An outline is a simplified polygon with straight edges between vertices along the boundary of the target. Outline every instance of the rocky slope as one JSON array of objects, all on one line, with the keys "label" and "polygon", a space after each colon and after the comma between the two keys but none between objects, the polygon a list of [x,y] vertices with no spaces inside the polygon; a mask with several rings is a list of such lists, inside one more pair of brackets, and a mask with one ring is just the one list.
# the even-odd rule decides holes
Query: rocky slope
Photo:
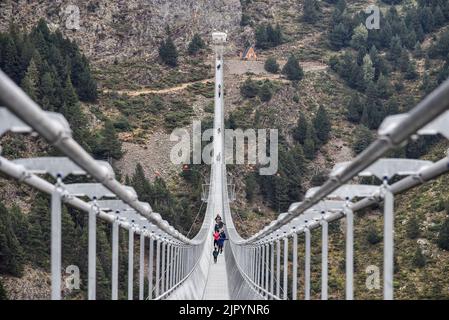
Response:
[{"label": "rocky slope", "polygon": [[59,29],[65,35],[77,41],[87,56],[94,61],[106,61],[110,63],[116,60],[126,60],[133,57],[148,58],[154,57],[160,42],[167,34],[168,29],[178,45],[187,47],[187,42],[196,32],[208,37],[213,30],[227,30],[231,37],[237,37],[241,15],[241,5],[239,0],[175,0],[171,1],[157,0],[123,0],[119,1],[97,0],[84,1],[76,0],[69,3],[61,0],[49,1],[5,0],[0,3],[0,30],[7,28],[10,22],[14,22],[26,27],[34,26],[40,18],[45,18],[53,29]]}]

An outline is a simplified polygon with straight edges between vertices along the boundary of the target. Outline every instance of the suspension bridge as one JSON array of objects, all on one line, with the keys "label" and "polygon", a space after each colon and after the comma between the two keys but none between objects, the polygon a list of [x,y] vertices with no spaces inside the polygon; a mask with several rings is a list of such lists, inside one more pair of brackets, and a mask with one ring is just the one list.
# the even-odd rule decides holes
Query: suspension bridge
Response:
[{"label": "suspension bridge", "polygon": [[[384,226],[383,279],[382,283],[384,300],[394,299],[394,196],[447,173],[449,169],[449,156],[435,162],[421,160],[384,158],[388,151],[403,144],[416,135],[440,135],[449,139],[449,81],[443,84],[407,113],[386,117],[379,130],[378,138],[352,161],[338,164],[332,170],[329,179],[321,186],[308,190],[303,202],[294,203],[274,221],[248,239],[243,239],[236,230],[231,213],[224,150],[224,109],[223,54],[227,39],[227,34],[217,32],[212,35],[215,52],[215,91],[213,153],[206,213],[199,232],[192,238],[185,237],[153,210],[151,204],[140,202],[133,188],[123,185],[116,180],[113,170],[107,162],[95,160],[72,138],[70,127],[62,115],[42,110],[22,90],[0,70],[0,137],[7,132],[20,134],[33,133],[40,135],[65,156],[22,159],[6,159],[0,155],[0,172],[51,196],[51,300],[61,300],[62,283],[61,208],[63,203],[85,212],[88,216],[88,300],[96,300],[96,225],[98,218],[111,224],[112,244],[111,299],[118,300],[119,272],[119,228],[128,230],[128,299],[133,299],[134,279],[138,279],[139,300],[183,299],[207,300],[216,299],[270,299],[274,300],[297,299],[298,290],[304,290],[305,299],[311,299],[311,246],[321,245],[321,299],[328,300],[328,225],[343,217],[345,222],[345,299],[354,300],[354,214],[375,204],[383,206]],[[224,254],[215,265],[212,260],[214,220],[215,214],[220,214],[224,220],[229,240],[225,244]],[[383,182],[379,185],[365,185],[352,182],[359,176],[375,176]],[[92,183],[65,184],[64,179],[70,175],[90,176]],[[304,233],[305,244],[304,265],[298,266],[298,237]],[[321,228],[321,240],[319,244],[311,243],[311,233]],[[135,238],[140,239],[138,261],[134,261]],[[298,287],[298,269],[304,276],[304,286]],[[54,183],[43,179],[44,175],[53,177]],[[138,274],[134,275],[134,263],[139,265]],[[144,295],[146,285],[148,294]]]}]

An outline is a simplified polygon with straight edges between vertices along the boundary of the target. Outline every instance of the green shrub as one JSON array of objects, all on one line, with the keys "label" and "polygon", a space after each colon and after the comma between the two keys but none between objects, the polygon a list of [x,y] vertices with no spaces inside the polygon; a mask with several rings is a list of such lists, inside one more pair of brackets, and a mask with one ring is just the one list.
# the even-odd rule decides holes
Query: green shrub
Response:
[{"label": "green shrub", "polygon": [[270,101],[273,95],[272,87],[269,82],[266,82],[260,87],[258,95],[261,100],[261,101],[266,102]]},{"label": "green shrub", "polygon": [[444,250],[449,251],[449,218],[445,218],[447,219],[445,220],[440,228],[438,236],[437,243],[440,248]]},{"label": "green shrub", "polygon": [[266,61],[264,67],[267,72],[274,73],[278,73],[279,69],[279,65],[274,57],[269,57]]},{"label": "green shrub", "polygon": [[259,91],[259,88],[256,82],[249,78],[241,85],[240,91],[241,95],[245,98],[253,98],[257,96]]},{"label": "green shrub", "polygon": [[426,265],[427,261],[426,257],[424,255],[422,252],[422,250],[418,247],[416,250],[412,260],[413,265],[418,268],[422,268]]},{"label": "green shrub", "polygon": [[370,226],[366,234],[366,238],[368,242],[372,245],[378,244],[378,243],[382,241],[382,237],[383,236],[379,235],[378,231],[375,226]]},{"label": "green shrub", "polygon": [[420,228],[418,218],[417,220],[416,216],[412,216],[409,220],[407,224],[406,229],[407,236],[411,239],[415,239],[419,237],[420,235]]}]

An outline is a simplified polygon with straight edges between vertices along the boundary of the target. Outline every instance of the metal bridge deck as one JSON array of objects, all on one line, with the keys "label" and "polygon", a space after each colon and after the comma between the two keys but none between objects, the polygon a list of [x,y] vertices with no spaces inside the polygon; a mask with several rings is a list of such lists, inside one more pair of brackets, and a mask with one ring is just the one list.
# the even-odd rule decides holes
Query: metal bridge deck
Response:
[{"label": "metal bridge deck", "polygon": [[214,259],[210,259],[211,263],[209,270],[206,286],[203,297],[203,300],[230,300],[229,293],[227,277],[225,257],[224,252],[218,256],[218,259],[216,265],[213,260]]}]

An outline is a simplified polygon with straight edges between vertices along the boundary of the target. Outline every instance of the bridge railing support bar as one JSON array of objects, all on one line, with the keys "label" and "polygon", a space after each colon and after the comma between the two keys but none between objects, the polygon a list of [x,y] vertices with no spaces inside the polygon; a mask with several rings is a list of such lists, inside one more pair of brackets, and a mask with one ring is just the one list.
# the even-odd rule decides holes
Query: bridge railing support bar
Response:
[{"label": "bridge railing support bar", "polygon": [[148,274],[148,297],[151,301],[153,297],[153,269],[154,247],[154,242],[153,237],[150,237],[149,240],[149,251]]},{"label": "bridge railing support bar", "polygon": [[159,239],[157,239],[156,250],[156,270],[155,289],[155,297],[158,297],[160,294],[160,286],[161,266],[161,240]]},{"label": "bridge railing support bar", "polygon": [[275,245],[274,247],[274,242],[271,242],[270,247],[270,254],[271,252],[270,261],[270,267],[271,271],[270,280],[270,293],[274,295],[274,279],[275,275],[274,264],[274,258],[275,256],[274,251]]},{"label": "bridge railing support bar", "polygon": [[385,180],[384,185],[385,186],[384,191],[384,300],[393,300],[393,284],[394,262],[394,240],[393,236],[394,222],[394,218],[393,214],[394,208],[394,197],[388,185],[387,180]]},{"label": "bridge railing support bar", "polygon": [[293,254],[292,261],[293,265],[292,266],[292,300],[297,300],[297,273],[298,265],[297,261],[298,257],[297,258],[298,245],[298,241],[296,232],[294,232],[292,238],[292,243],[293,241],[292,248]]},{"label": "bridge railing support bar", "polygon": [[171,273],[170,274],[171,262],[171,252],[172,246],[169,242],[167,245],[167,250],[165,274],[165,291],[168,291],[169,289]]},{"label": "bridge railing support bar", "polygon": [[161,287],[161,292],[162,294],[165,293],[165,281],[166,273],[165,275],[166,269],[166,253],[167,253],[166,249],[167,245],[165,241],[163,243],[162,241],[161,255],[162,253],[161,264],[161,279],[160,283]]},{"label": "bridge railing support bar", "polygon": [[353,212],[351,208],[349,208],[349,202],[348,200],[345,206],[346,222],[346,281],[346,300],[353,300],[353,296],[354,292],[353,287],[353,273],[354,269],[353,254],[353,248],[354,250],[353,242],[354,238],[353,231],[353,218],[354,220]]},{"label": "bridge railing support bar", "polygon": [[269,269],[270,264],[269,260],[270,256],[269,249],[270,248],[268,243],[266,244],[265,245],[265,263],[266,267],[265,276],[265,289],[268,293],[269,289],[269,283],[270,267]]},{"label": "bridge railing support bar", "polygon": [[283,283],[283,299],[286,300],[287,300],[288,296],[288,237],[285,236],[283,240],[284,240],[284,264]]},{"label": "bridge railing support bar", "polygon": [[278,297],[280,297],[280,284],[281,266],[281,245],[280,240],[277,240],[276,243],[276,294],[274,294]]},{"label": "bridge railing support bar", "polygon": [[119,226],[118,221],[114,221],[112,225],[112,278],[111,283],[112,281],[112,292],[111,296],[112,300],[117,300],[118,298],[118,256],[119,252],[118,252],[119,230]]},{"label": "bridge railing support bar", "polygon": [[140,235],[140,239],[139,266],[139,300],[143,300],[144,298],[144,263],[145,243],[145,237],[143,233],[143,231]]},{"label": "bridge railing support bar", "polygon": [[304,229],[305,237],[305,300],[310,300],[310,261],[311,251],[310,247],[311,243],[311,236],[310,231],[307,227]]},{"label": "bridge railing support bar", "polygon": [[327,220],[323,218],[321,221],[322,229],[322,270],[321,297],[322,300],[327,300],[328,298],[328,224]]},{"label": "bridge railing support bar", "polygon": [[96,217],[98,208],[95,204],[95,198],[94,203],[91,207],[88,214],[88,300],[96,300]]},{"label": "bridge railing support bar", "polygon": [[134,267],[134,232],[132,228],[129,229],[128,252],[128,300],[133,300],[133,287]]},{"label": "bridge railing support bar", "polygon": [[51,291],[51,296],[52,300],[60,300],[61,298],[61,239],[61,229],[62,189],[61,191],[62,182],[60,178],[58,178],[57,183],[51,198],[51,272],[52,276]]}]

